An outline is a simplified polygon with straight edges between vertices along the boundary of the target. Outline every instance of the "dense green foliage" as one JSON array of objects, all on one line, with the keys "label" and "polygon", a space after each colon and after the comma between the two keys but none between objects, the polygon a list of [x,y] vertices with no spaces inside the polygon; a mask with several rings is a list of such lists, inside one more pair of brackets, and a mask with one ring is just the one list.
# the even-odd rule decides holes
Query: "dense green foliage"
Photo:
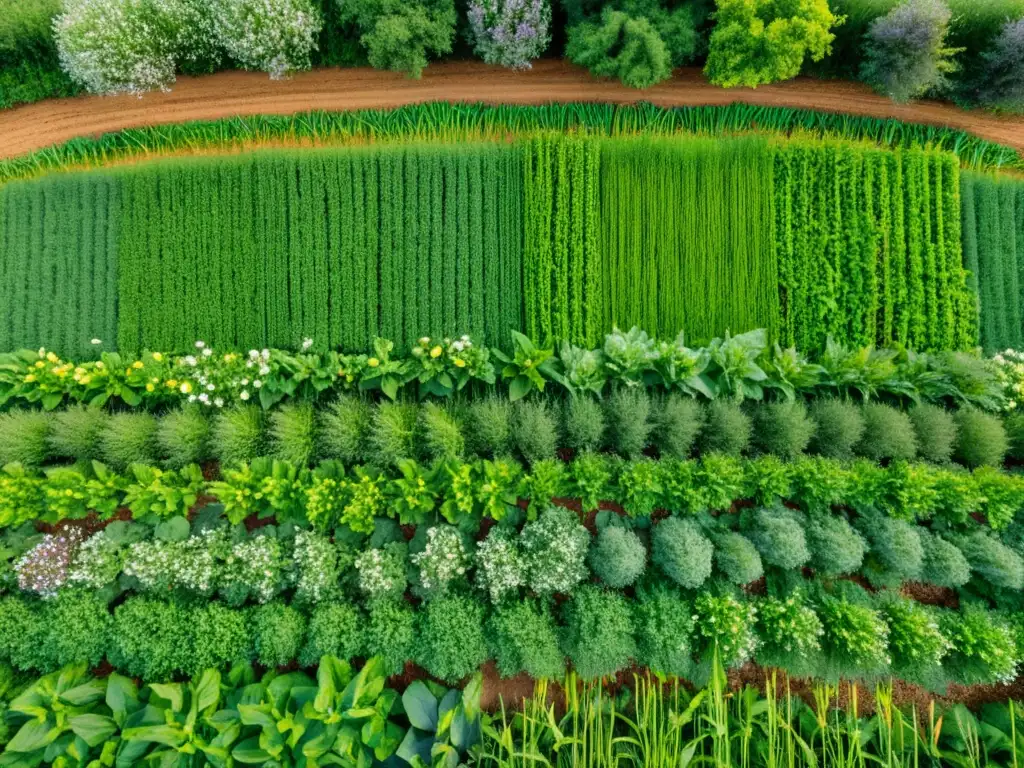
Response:
[{"label": "dense green foliage", "polygon": [[1024,183],[1010,177],[964,173],[961,179],[964,264],[977,291],[980,311],[979,334],[983,348],[991,352],[1024,346],[1024,226]]}]

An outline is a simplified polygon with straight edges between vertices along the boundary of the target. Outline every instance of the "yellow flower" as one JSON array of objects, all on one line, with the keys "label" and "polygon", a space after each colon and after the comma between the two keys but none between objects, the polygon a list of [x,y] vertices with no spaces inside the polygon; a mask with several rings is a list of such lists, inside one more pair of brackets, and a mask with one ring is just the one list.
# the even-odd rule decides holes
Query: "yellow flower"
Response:
[{"label": "yellow flower", "polygon": [[133,368],[137,370],[143,368],[144,364],[140,361],[136,360],[138,361],[133,362],[132,367]]},{"label": "yellow flower", "polygon": [[45,365],[44,361],[39,360],[41,361],[37,361],[34,365],[35,368],[43,368]]},{"label": "yellow flower", "polygon": [[153,392],[155,388],[153,384],[151,383],[147,383],[145,388],[147,392]]},{"label": "yellow flower", "polygon": [[368,359],[367,363],[369,367],[375,368],[379,366],[380,362],[376,357],[372,357]]},{"label": "yellow flower", "polygon": [[58,360],[58,358],[55,353],[49,351],[46,355],[46,359],[51,363],[59,361]]},{"label": "yellow flower", "polygon": [[187,381],[182,383],[180,387],[180,391],[184,394],[188,394],[191,392],[192,388],[191,384]]},{"label": "yellow flower", "polygon": [[175,379],[174,379],[167,380],[166,385],[169,388],[176,388],[178,384],[177,380]]},{"label": "yellow flower", "polygon": [[91,376],[87,375],[80,377],[79,382],[80,384],[85,385],[89,384],[91,380]]},{"label": "yellow flower", "polygon": [[132,372],[132,369],[130,368],[126,368],[126,376],[130,376]]},{"label": "yellow flower", "polygon": [[442,349],[440,345],[436,345],[430,350],[430,354],[432,358],[438,358],[442,353]]},{"label": "yellow flower", "polygon": [[103,361],[98,361],[94,364],[96,368],[101,370],[104,369],[105,365],[104,365]]},{"label": "yellow flower", "polygon": [[337,373],[338,377],[342,377],[346,374],[343,368],[339,368]]},{"label": "yellow flower", "polygon": [[150,356],[157,362],[162,362],[163,358],[163,354],[159,352],[155,352]]},{"label": "yellow flower", "polygon": [[36,378],[34,374],[29,374],[24,377],[24,381],[28,383],[34,382]]},{"label": "yellow flower", "polygon": [[83,375],[86,372],[84,368],[80,366],[75,368],[75,374],[81,376],[79,375]]},{"label": "yellow flower", "polygon": [[465,367],[467,365],[466,364],[464,360],[460,358],[456,358],[454,362],[455,366],[461,368]]}]

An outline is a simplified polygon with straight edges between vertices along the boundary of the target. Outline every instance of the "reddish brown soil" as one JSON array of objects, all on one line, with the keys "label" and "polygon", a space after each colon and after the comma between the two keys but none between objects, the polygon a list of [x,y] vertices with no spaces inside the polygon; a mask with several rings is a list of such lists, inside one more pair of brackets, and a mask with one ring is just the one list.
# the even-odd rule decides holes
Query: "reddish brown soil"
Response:
[{"label": "reddish brown soil", "polygon": [[125,128],[254,114],[285,114],[313,110],[339,111],[366,108],[389,108],[412,103],[438,101],[531,104],[578,101],[624,103],[647,101],[663,106],[723,105],[735,102],[812,109],[954,127],[1024,151],[1024,120],[959,109],[949,104],[927,101],[898,105],[857,83],[802,78],[757,89],[723,89],[710,85],[698,69],[682,69],[670,81],[642,91],[630,89],[617,82],[596,79],[583,70],[557,59],[538,62],[530,72],[516,72],[475,62],[449,62],[432,64],[418,81],[400,75],[363,68],[319,70],[276,82],[259,73],[227,72],[199,78],[181,77],[170,92],[142,96],[91,97],[51,100],[0,112],[0,156],[14,156],[81,136],[92,136]]}]

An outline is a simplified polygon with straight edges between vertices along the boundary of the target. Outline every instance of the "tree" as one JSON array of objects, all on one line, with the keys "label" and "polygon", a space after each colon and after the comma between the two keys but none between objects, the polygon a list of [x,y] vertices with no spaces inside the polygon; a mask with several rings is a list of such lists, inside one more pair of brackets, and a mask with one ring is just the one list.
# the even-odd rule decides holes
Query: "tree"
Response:
[{"label": "tree", "polygon": [[709,54],[705,72],[713,83],[724,87],[753,86],[792,78],[798,74],[806,57],[818,62],[830,52],[834,36],[829,29],[843,21],[829,10],[827,0],[719,0],[714,16],[717,25],[711,35]]},{"label": "tree", "polygon": [[1013,21],[1007,21],[990,50],[983,54],[986,66],[986,83],[980,93],[982,102],[987,105],[1009,109],[1024,109],[1024,18]]},{"label": "tree", "polygon": [[443,54],[451,52],[455,30],[456,15],[453,0],[361,0],[355,4],[339,1],[341,23],[354,22],[361,33],[360,41],[367,50],[369,62],[373,68],[407,72],[413,78],[419,78],[428,62],[428,53]]},{"label": "tree", "polygon": [[952,12],[942,0],[907,0],[873,22],[866,37],[864,62],[861,68],[861,78],[878,91],[897,101],[907,101],[931,91],[942,91],[948,84],[947,75],[957,69],[952,57],[961,50],[945,47]]},{"label": "tree", "polygon": [[629,87],[645,88],[671,77],[671,68],[669,54],[664,42],[646,18],[633,18],[622,12],[607,7],[601,16],[600,23],[583,22],[569,29],[566,54],[573,62],[587,68],[595,75],[618,78]]}]

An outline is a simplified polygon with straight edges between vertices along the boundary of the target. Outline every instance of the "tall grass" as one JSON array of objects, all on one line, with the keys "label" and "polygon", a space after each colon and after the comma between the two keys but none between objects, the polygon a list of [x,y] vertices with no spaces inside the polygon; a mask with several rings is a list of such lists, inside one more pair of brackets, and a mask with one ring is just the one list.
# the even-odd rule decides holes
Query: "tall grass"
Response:
[{"label": "tall grass", "polygon": [[965,173],[962,177],[962,201],[964,256],[965,264],[977,286],[980,310],[980,340],[986,351],[992,352],[1010,348],[1020,349],[1024,344],[1024,196],[1024,182],[985,174]]},{"label": "tall grass", "polygon": [[116,335],[117,234],[120,228],[120,184],[107,173],[75,174],[44,179],[31,183],[17,182],[0,187],[0,288],[4,310],[0,315],[0,349],[55,347],[70,355],[89,356],[96,353],[89,340],[96,337],[113,345]]},{"label": "tall grass", "polygon": [[183,349],[199,338],[219,346],[294,346],[308,336],[321,348],[366,349],[379,334],[405,346],[424,334],[472,333],[477,340],[505,341],[509,329],[521,326],[521,164],[517,147],[491,143],[458,146],[414,144],[388,147],[264,152],[237,157],[165,161],[118,171],[126,192],[120,247],[118,344],[122,349]]},{"label": "tall grass", "polygon": [[705,342],[728,329],[735,333],[761,327],[774,331],[778,324],[778,277],[772,233],[772,155],[767,141],[755,137],[728,140],[694,139],[685,142],[661,139],[610,139],[602,142],[601,211],[605,273],[604,328],[638,326],[668,338],[684,328],[690,341]]},{"label": "tall grass", "polygon": [[689,133],[719,135],[752,130],[871,141],[886,148],[934,148],[955,152],[964,168],[1024,168],[1024,158],[1014,150],[956,129],[876,118],[797,109],[740,104],[724,106],[664,108],[648,104],[628,105],[573,103],[538,106],[432,103],[403,106],[392,110],[364,110],[345,112],[307,112],[288,116],[260,115],[128,129],[95,137],[82,137],[22,156],[0,161],[0,182],[72,167],[95,166],[119,160],[174,153],[190,153],[270,144],[404,141],[415,139],[499,138],[512,134],[550,131],[595,133],[606,136]]},{"label": "tall grass", "polygon": [[892,152],[846,143],[793,141],[780,146],[775,164],[776,228],[782,308],[782,339],[805,348],[817,348],[829,335],[861,345],[903,343],[920,350],[955,349],[971,346],[976,340],[975,301],[962,264],[959,175],[955,160],[947,154],[915,150]]}]

